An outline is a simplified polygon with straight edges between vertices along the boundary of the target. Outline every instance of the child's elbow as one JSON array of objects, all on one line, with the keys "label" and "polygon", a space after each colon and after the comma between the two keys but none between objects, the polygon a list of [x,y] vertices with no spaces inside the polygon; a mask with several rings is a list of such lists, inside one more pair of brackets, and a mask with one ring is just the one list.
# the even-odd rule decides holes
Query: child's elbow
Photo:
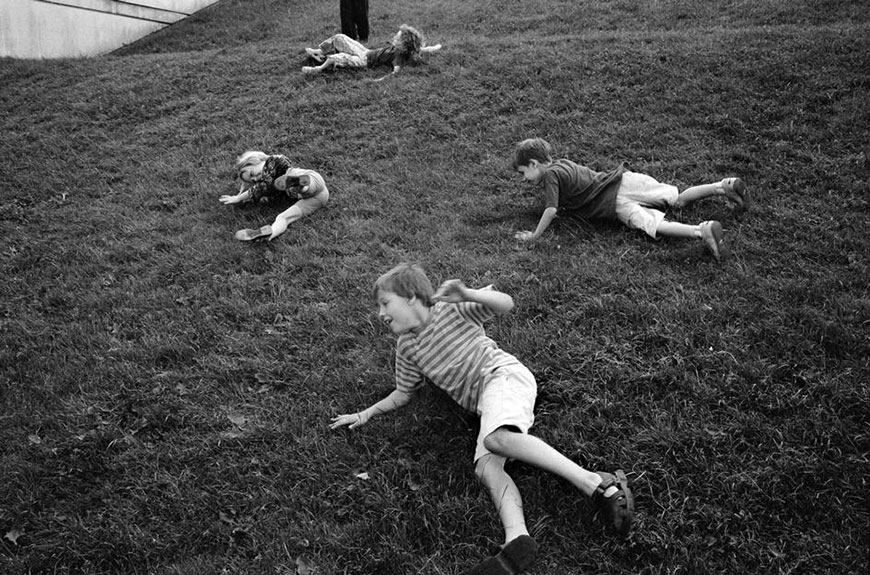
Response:
[{"label": "child's elbow", "polygon": [[500,310],[501,314],[508,314],[514,309],[515,305],[513,298],[507,294],[503,294],[504,298]]}]

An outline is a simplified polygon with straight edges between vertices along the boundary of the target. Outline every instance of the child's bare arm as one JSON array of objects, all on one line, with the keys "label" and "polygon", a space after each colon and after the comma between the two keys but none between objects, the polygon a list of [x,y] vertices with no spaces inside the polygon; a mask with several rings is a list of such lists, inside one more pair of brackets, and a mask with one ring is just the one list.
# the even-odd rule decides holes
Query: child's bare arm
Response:
[{"label": "child's bare arm", "polygon": [[224,195],[219,198],[220,202],[226,205],[242,203],[242,202],[247,201],[251,198],[251,193],[249,189],[246,189],[239,192],[241,193],[234,195]]},{"label": "child's bare arm", "polygon": [[465,301],[475,302],[484,306],[496,314],[501,315],[510,312],[515,305],[511,296],[493,289],[473,289],[466,287],[462,281],[457,279],[452,279],[444,282],[434,294],[433,299],[449,303],[459,303]]},{"label": "child's bare arm", "polygon": [[539,238],[550,225],[557,214],[557,208],[553,207],[547,207],[544,211],[534,232],[526,231],[520,231],[515,234],[515,238],[524,241],[530,241]]},{"label": "child's bare arm", "polygon": [[373,417],[399,408],[411,402],[412,394],[407,392],[396,389],[391,392],[388,396],[366,409],[360,412],[352,414],[343,414],[332,418],[330,425],[330,429],[335,429],[347,425],[349,429],[353,429],[366,423]]},{"label": "child's bare arm", "polygon": [[392,76],[397,74],[401,70],[401,66],[396,65],[392,68],[394,69],[389,73],[379,78],[374,80],[375,82],[379,82],[384,80]]}]

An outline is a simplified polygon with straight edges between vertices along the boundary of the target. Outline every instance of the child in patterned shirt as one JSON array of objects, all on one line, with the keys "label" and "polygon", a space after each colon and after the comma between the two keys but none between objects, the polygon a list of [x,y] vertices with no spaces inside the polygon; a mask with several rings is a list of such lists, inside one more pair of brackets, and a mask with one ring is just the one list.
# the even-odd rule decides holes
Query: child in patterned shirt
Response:
[{"label": "child in patterned shirt", "polygon": [[282,155],[268,155],[259,151],[247,151],[237,159],[235,168],[242,183],[238,194],[221,196],[219,200],[226,206],[250,201],[255,203],[264,198],[279,196],[287,196],[298,201],[277,216],[272,224],[255,229],[244,229],[236,232],[235,237],[242,242],[265,238],[270,241],[285,232],[289,224],[312,213],[325,205],[329,198],[329,192],[322,176],[316,171],[292,167],[288,158]]},{"label": "child in patterned shirt", "polygon": [[358,413],[339,415],[333,418],[330,427],[336,429],[347,425],[351,430],[365,424],[373,417],[407,405],[426,380],[445,391],[461,407],[480,416],[480,428],[475,451],[475,474],[489,492],[499,514],[505,533],[505,543],[498,554],[483,561],[469,572],[475,575],[513,575],[527,569],[535,559],[538,547],[527,530],[518,487],[505,470],[505,463],[512,459],[535,466],[564,478],[593,500],[602,511],[610,527],[624,535],[628,533],[633,519],[634,502],[623,471],[617,470],[614,474],[588,471],[537,437],[527,434],[534,420],[533,410],[537,391],[536,381],[531,372],[512,355],[502,350],[485,334],[483,323],[494,316],[508,313],[514,306],[512,297],[491,288],[470,289],[457,279],[445,281],[436,292],[421,267],[410,264],[400,264],[379,278],[374,286],[380,317],[398,337],[395,366],[396,388],[387,397]]},{"label": "child in patterned shirt", "polygon": [[373,68],[381,66],[392,66],[392,72],[380,80],[397,73],[406,65],[414,65],[418,63],[421,55],[436,52],[441,49],[441,45],[425,46],[423,36],[417,29],[403,24],[387,46],[377,49],[368,49],[361,43],[343,34],[337,34],[321,42],[318,48],[305,48],[308,57],[318,62],[318,66],[306,66],[302,68],[303,73],[316,73],[335,68]]}]

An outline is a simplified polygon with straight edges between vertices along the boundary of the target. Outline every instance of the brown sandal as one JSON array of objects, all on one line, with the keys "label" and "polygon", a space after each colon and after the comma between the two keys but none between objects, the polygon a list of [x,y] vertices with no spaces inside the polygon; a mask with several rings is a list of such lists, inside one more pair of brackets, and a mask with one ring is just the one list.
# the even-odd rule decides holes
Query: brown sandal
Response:
[{"label": "brown sandal", "polygon": [[[593,500],[595,504],[603,513],[608,524],[618,533],[624,536],[629,533],[634,515],[634,498],[628,486],[628,482],[625,474],[621,469],[612,474],[605,472],[595,472],[602,477],[602,481],[593,494]],[[605,497],[605,492],[611,487],[616,487],[617,491],[609,497]]]}]

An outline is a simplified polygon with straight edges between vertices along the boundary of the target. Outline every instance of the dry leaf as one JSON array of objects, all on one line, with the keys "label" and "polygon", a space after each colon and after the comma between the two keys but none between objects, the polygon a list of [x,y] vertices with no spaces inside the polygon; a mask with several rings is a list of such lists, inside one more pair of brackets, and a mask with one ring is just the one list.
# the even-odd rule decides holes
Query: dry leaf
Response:
[{"label": "dry leaf", "polygon": [[296,571],[297,575],[313,575],[317,573],[317,566],[310,560],[304,556],[299,556],[296,560]]},{"label": "dry leaf", "polygon": [[235,425],[239,427],[243,427],[247,424],[248,420],[244,415],[236,414],[228,414],[228,419]]}]

